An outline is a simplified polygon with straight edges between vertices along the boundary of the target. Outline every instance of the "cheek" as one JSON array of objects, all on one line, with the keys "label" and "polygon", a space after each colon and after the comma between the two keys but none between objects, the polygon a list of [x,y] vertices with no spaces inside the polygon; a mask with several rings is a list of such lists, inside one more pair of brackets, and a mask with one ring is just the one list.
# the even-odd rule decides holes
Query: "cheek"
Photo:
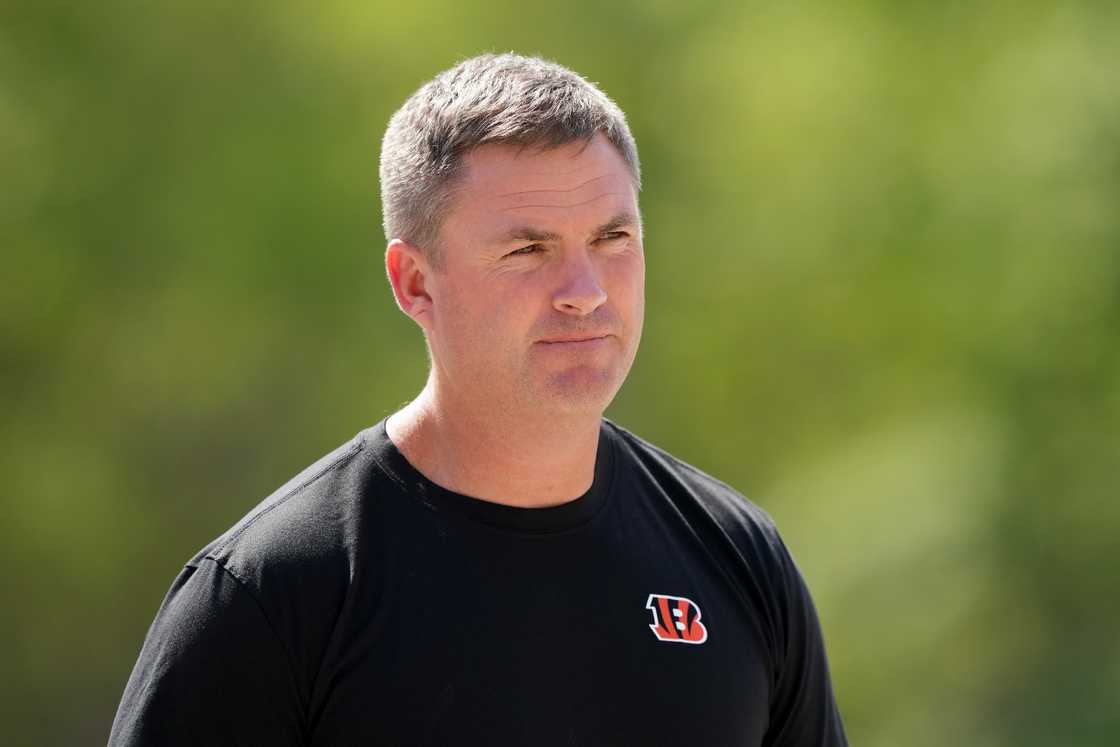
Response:
[{"label": "cheek", "polygon": [[469,357],[479,344],[478,327],[485,326],[476,319],[478,311],[472,304],[472,296],[458,288],[444,288],[439,298],[434,317],[434,346],[439,356],[446,363],[458,368],[456,361]]},{"label": "cheek", "polygon": [[624,309],[623,313],[631,312],[640,314],[644,307],[644,264],[639,256],[630,258],[625,262],[620,262],[612,268],[611,278],[612,290],[616,300]]},{"label": "cheek", "polygon": [[491,359],[502,354],[498,350],[517,346],[518,341],[526,338],[533,319],[527,309],[530,293],[523,282],[509,288],[496,287],[455,289],[441,298],[441,308],[437,328],[443,347],[457,357],[487,357]]}]

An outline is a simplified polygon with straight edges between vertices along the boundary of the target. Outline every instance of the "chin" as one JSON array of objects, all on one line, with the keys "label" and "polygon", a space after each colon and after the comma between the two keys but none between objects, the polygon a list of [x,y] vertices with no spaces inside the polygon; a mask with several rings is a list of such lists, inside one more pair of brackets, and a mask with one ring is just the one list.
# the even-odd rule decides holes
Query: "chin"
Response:
[{"label": "chin", "polygon": [[594,414],[601,415],[613,399],[621,384],[614,372],[601,369],[581,367],[569,370],[552,376],[537,393],[539,402],[547,402],[555,406],[556,410],[568,414]]}]

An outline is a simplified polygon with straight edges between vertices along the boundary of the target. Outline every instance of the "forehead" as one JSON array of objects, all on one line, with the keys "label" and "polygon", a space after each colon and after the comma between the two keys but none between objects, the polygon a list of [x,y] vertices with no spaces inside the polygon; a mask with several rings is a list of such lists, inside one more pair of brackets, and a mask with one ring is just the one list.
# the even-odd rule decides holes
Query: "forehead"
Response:
[{"label": "forehead", "polygon": [[453,207],[447,220],[454,223],[482,223],[499,229],[506,223],[565,221],[628,209],[636,211],[636,192],[629,168],[615,147],[600,133],[589,141],[578,141],[551,148],[526,147],[506,144],[487,144],[473,150],[463,159],[464,175],[453,191]]}]

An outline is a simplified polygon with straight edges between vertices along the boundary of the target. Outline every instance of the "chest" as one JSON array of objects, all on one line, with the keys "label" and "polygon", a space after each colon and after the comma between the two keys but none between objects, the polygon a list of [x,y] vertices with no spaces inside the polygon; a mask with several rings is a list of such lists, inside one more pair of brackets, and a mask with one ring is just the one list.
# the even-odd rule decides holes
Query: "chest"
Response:
[{"label": "chest", "polygon": [[660,745],[757,745],[765,731],[771,683],[769,656],[754,615],[727,577],[698,546],[626,526],[550,538],[513,538],[435,526],[412,541],[392,544],[364,570],[342,619],[315,687],[312,718],[315,744]]}]

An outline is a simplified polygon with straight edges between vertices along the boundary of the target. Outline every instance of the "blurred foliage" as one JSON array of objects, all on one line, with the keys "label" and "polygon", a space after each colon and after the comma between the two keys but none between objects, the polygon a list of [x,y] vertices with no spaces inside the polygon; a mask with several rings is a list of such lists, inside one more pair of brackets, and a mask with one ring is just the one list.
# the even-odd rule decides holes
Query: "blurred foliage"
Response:
[{"label": "blurred foliage", "polygon": [[597,81],[628,111],[644,160],[649,309],[643,350],[611,417],[742,489],[776,517],[816,593],[851,742],[865,747],[1113,745],[1120,727],[1120,215],[1120,5],[1104,2],[572,2],[539,7],[516,2],[98,2],[37,1],[0,6],[0,229],[7,277],[0,290],[0,466],[6,479],[0,549],[7,580],[0,630],[7,644],[1,695],[7,744],[102,744],[148,623],[182,562],[305,464],[396,408],[420,388],[426,364],[419,332],[396,311],[383,276],[375,163],[389,114],[430,75],[477,51],[514,49],[557,59]]}]

